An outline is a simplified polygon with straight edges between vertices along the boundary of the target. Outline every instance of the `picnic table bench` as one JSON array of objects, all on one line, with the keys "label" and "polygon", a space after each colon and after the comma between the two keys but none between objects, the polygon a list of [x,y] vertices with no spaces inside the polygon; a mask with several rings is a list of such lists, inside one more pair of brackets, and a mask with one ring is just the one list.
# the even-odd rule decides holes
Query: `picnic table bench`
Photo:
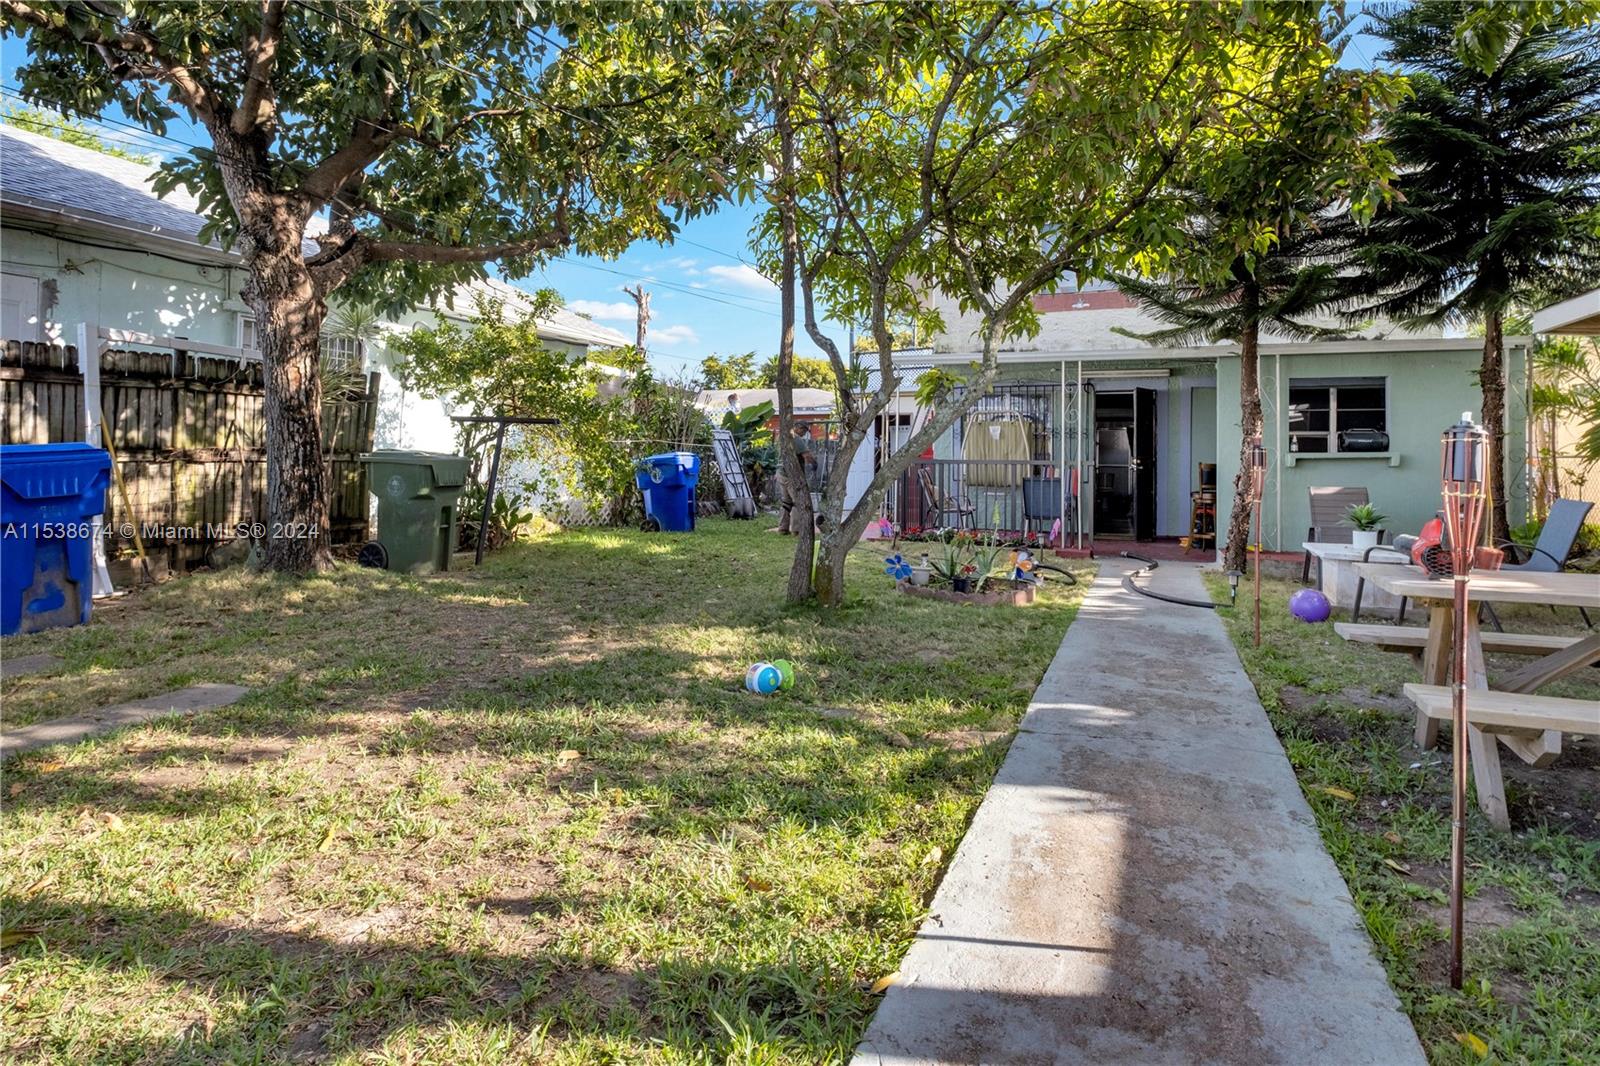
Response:
[{"label": "picnic table bench", "polygon": [[[1467,612],[1465,635],[1468,743],[1479,804],[1496,828],[1509,828],[1498,749],[1503,744],[1530,765],[1546,766],[1560,753],[1563,732],[1600,734],[1600,702],[1535,695],[1535,689],[1600,661],[1600,633],[1575,638],[1481,632],[1475,606]],[[1344,639],[1413,651],[1421,633],[1422,683],[1405,685],[1405,695],[1417,706],[1416,741],[1423,749],[1435,746],[1439,721],[1450,718],[1449,666],[1453,620],[1453,580],[1430,579],[1411,567],[1357,563],[1359,575],[1381,588],[1429,607],[1427,630],[1336,623],[1336,631]],[[1600,578],[1582,573],[1475,573],[1468,585],[1468,604],[1517,603],[1600,608]],[[1486,651],[1533,656],[1533,661],[1501,680],[1497,690],[1490,691],[1484,661]],[[1392,629],[1402,632],[1380,635],[1373,631]]]},{"label": "picnic table bench", "polygon": [[[1424,627],[1340,622],[1334,625],[1335,632],[1347,641],[1374,645],[1389,651],[1402,651],[1420,654],[1425,650],[1429,631]],[[1546,656],[1563,650],[1581,641],[1582,637],[1542,634],[1482,632],[1481,639],[1485,653],[1538,656]]]}]

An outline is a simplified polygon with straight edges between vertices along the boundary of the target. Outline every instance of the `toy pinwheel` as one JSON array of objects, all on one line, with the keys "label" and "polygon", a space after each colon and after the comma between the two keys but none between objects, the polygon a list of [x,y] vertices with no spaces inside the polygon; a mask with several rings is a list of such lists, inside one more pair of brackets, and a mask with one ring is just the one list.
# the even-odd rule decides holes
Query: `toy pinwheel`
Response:
[{"label": "toy pinwheel", "polygon": [[912,566],[898,553],[885,558],[885,573],[897,581],[908,580],[912,573]]},{"label": "toy pinwheel", "polygon": [[1034,563],[1030,552],[1023,550],[1011,551],[1011,561],[1014,569],[1013,580],[1018,581],[1028,580],[1028,574],[1033,569]]}]

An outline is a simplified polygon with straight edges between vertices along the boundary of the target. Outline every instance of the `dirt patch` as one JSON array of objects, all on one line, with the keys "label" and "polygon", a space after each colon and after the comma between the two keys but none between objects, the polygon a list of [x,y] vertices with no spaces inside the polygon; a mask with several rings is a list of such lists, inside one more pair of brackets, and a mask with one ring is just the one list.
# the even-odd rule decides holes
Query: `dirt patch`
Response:
[{"label": "dirt patch", "polygon": [[816,714],[827,719],[857,722],[869,726],[878,732],[885,741],[895,747],[908,748],[912,746],[911,740],[902,733],[888,725],[880,716],[853,708],[829,707],[813,708]]},{"label": "dirt patch", "polygon": [[[1465,902],[1464,923],[1469,932],[1497,931],[1508,928],[1519,922],[1527,920],[1529,916],[1516,907],[1509,892],[1500,885],[1483,886]],[[1449,868],[1447,864],[1413,864],[1411,878],[1417,882],[1447,895],[1449,887]],[[1449,925],[1449,906],[1429,900],[1416,901],[1417,912],[1448,933]]]},{"label": "dirt patch", "polygon": [[1008,738],[1013,734],[1009,731],[961,730],[950,730],[927,734],[926,740],[953,750],[958,751],[985,746]]}]

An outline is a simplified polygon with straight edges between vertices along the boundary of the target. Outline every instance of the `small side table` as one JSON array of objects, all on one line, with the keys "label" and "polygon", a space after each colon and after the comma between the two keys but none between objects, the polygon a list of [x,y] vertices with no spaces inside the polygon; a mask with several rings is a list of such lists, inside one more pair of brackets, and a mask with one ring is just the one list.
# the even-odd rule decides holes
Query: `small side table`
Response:
[{"label": "small side table", "polygon": [[[1348,544],[1317,542],[1305,542],[1302,549],[1319,560],[1319,573],[1321,577],[1321,589],[1333,606],[1347,608],[1353,606],[1358,575],[1353,567],[1361,562],[1367,549]],[[1399,598],[1369,581],[1363,594],[1363,610],[1393,610],[1399,606]],[[1372,562],[1406,561],[1408,556],[1384,544],[1373,555]]]}]

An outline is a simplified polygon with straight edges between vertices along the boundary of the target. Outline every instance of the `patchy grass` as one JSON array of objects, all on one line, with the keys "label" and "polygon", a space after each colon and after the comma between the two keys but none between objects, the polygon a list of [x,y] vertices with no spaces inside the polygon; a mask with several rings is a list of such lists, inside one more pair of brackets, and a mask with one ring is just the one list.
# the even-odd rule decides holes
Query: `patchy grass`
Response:
[{"label": "patchy grass", "polygon": [[[1502,749],[1513,832],[1500,834],[1487,824],[1473,802],[1468,838],[1466,988],[1457,994],[1448,986],[1449,727],[1439,751],[1420,753],[1412,743],[1412,713],[1400,687],[1419,672],[1409,657],[1342,641],[1329,624],[1310,626],[1290,619],[1286,603],[1298,582],[1264,579],[1262,647],[1252,647],[1249,610],[1225,611],[1228,627],[1312,806],[1323,839],[1347,883],[1398,994],[1434,1064],[1480,1063],[1472,1035],[1486,1043],[1490,1062],[1579,1065],[1600,1059],[1600,737],[1568,738],[1561,759],[1544,770],[1531,769]],[[1581,632],[1575,613],[1569,621],[1540,608],[1501,610],[1508,631]],[[1542,693],[1600,700],[1600,670],[1542,689]],[[1490,657],[1490,679],[1527,659]],[[1225,599],[1225,583],[1211,576],[1213,595]],[[1328,788],[1355,795],[1349,801]]]},{"label": "patchy grass", "polygon": [[[1055,591],[1030,608],[965,609],[894,594],[869,550],[851,562],[852,602],[837,612],[783,608],[780,593],[792,543],[747,524],[710,521],[692,538],[602,531],[559,534],[497,554],[480,570],[419,580],[349,568],[308,581],[229,573],[197,575],[97,611],[92,626],[5,641],[5,655],[47,651],[66,661],[54,676],[5,682],[6,718],[23,723],[204,680],[244,682],[255,690],[241,705],[14,759],[5,767],[0,876],[8,938],[0,970],[0,1058],[8,1062],[814,1062],[846,1059],[876,1004],[868,986],[897,965],[1008,741],[1076,606],[1077,595]],[[796,689],[763,699],[741,688],[747,663],[783,654],[800,664]]]}]

